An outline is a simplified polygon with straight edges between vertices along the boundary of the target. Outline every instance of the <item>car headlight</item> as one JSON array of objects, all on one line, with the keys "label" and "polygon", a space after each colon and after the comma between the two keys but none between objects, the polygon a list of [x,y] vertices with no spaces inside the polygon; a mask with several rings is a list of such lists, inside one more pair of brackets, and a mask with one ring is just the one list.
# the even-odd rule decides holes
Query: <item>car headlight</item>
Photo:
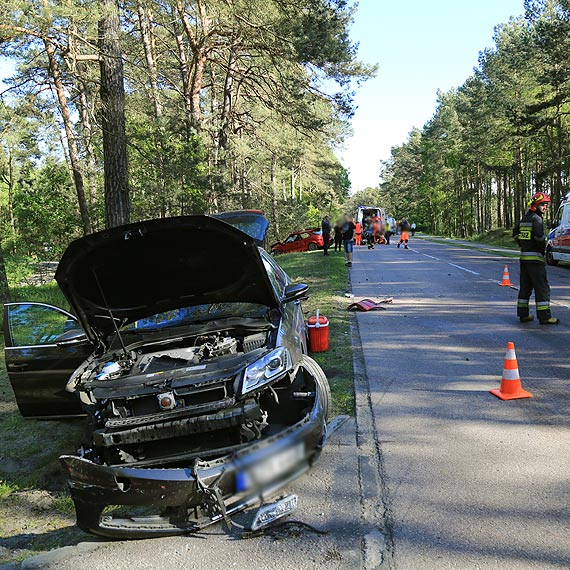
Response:
[{"label": "car headlight", "polygon": [[249,366],[245,369],[241,393],[245,394],[267,383],[286,372],[291,366],[291,359],[288,349],[284,347],[279,347]]}]

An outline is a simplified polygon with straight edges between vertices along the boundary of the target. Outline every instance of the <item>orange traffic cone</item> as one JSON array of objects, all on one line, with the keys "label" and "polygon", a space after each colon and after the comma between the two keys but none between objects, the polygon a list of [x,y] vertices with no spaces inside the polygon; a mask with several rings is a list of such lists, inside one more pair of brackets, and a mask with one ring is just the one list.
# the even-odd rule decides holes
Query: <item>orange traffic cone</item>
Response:
[{"label": "orange traffic cone", "polygon": [[522,388],[518,367],[514,343],[508,341],[504,364],[501,385],[500,389],[496,389],[490,390],[490,393],[503,400],[508,400],[526,398],[530,398],[534,396],[530,393]]},{"label": "orange traffic cone", "polygon": [[501,286],[511,286],[511,284],[507,265],[505,265],[504,268]]}]

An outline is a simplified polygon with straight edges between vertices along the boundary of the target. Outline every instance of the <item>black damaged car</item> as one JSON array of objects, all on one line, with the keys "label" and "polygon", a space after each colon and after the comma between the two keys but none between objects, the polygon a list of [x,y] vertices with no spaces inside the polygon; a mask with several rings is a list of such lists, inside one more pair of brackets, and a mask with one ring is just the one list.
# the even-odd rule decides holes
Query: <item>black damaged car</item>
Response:
[{"label": "black damaged car", "polygon": [[21,413],[27,417],[47,418],[86,414],[89,439],[76,454],[62,456],[77,514],[77,524],[86,531],[104,536],[127,538],[175,534],[198,530],[270,497],[309,468],[318,457],[325,440],[330,397],[328,382],[322,370],[307,354],[305,327],[300,301],[306,296],[307,285],[294,284],[261,247],[268,223],[259,212],[214,216],[190,216],[141,222],[89,235],[70,244],[60,263],[55,277],[75,314],[42,303],[7,303],[4,316],[7,370]]}]

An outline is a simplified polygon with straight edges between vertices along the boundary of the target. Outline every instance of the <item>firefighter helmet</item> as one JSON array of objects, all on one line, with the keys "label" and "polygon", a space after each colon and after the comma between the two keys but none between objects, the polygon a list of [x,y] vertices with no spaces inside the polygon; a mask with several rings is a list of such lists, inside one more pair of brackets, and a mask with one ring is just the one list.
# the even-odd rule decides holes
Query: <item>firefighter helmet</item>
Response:
[{"label": "firefighter helmet", "polygon": [[536,210],[536,208],[539,204],[544,203],[550,203],[551,201],[550,196],[541,192],[539,192],[534,194],[531,198],[530,205],[530,209],[532,210]]}]

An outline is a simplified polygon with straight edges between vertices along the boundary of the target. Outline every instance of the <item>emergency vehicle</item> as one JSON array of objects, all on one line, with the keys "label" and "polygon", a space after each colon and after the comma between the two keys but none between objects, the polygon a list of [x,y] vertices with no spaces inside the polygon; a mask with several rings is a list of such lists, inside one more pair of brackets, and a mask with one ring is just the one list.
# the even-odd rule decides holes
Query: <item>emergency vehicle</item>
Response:
[{"label": "emergency vehicle", "polygon": [[546,252],[546,260],[549,265],[556,265],[561,261],[570,262],[570,192],[563,199],[554,219],[551,230],[548,235],[548,240]]},{"label": "emergency vehicle", "polygon": [[370,218],[378,217],[381,224],[383,226],[385,222],[385,212],[383,208],[370,206],[359,206],[357,210],[355,222],[364,225],[364,221]]}]

